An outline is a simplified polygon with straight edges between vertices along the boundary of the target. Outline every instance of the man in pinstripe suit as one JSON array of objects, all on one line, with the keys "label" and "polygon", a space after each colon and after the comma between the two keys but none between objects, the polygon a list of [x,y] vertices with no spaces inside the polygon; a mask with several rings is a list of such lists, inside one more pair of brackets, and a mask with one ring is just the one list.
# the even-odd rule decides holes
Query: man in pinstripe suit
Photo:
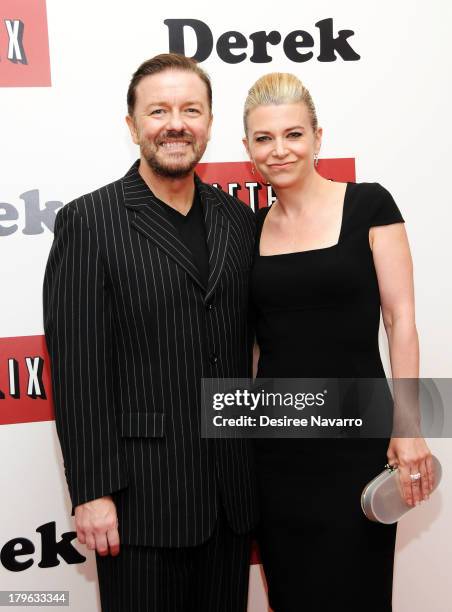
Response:
[{"label": "man in pinstripe suit", "polygon": [[200,382],[202,377],[248,377],[251,371],[251,336],[247,314],[248,280],[254,241],[254,215],[249,208],[223,192],[201,182],[193,170],[206,149],[212,120],[210,80],[194,61],[176,54],[163,54],[143,63],[133,76],[128,93],[128,123],[134,142],[140,146],[140,158],[123,178],[71,202],[59,212],[44,282],[44,325],[51,362],[56,421],[79,540],[96,553],[103,612],[225,611],[236,612],[246,609],[251,528],[255,525],[257,513],[251,453],[245,440],[206,440],[200,436]]}]

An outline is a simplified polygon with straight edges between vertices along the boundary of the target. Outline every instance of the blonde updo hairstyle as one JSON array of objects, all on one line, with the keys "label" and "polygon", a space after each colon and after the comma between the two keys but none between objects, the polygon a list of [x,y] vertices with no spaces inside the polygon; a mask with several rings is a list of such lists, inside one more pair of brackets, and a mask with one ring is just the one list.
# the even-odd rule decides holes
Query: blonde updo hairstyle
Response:
[{"label": "blonde updo hairstyle", "polygon": [[312,128],[315,134],[318,127],[317,115],[313,101],[308,89],[303,84],[296,76],[290,73],[285,73],[275,72],[264,75],[255,82],[249,90],[244,107],[243,119],[245,134],[248,135],[248,117],[250,112],[259,106],[301,103],[305,104],[309,114]]}]

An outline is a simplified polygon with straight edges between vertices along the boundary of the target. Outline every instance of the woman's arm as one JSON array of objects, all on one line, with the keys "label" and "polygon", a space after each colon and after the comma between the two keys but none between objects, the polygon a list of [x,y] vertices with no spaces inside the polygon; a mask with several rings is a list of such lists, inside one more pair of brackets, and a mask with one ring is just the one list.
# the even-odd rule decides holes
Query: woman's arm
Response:
[{"label": "woman's arm", "polygon": [[[402,222],[385,226],[371,227],[369,238],[378,280],[383,320],[388,339],[392,376],[395,381],[395,419],[401,421],[409,415],[411,420],[410,426],[416,429],[419,423],[419,412],[417,406],[417,381],[419,374],[419,346],[415,318],[413,270],[411,255],[405,228]],[[427,499],[432,490],[434,477],[430,451],[423,437],[392,437],[387,454],[389,464],[399,466],[402,488],[405,499],[410,506]],[[410,474],[421,474],[420,480],[412,480]],[[401,380],[397,387],[397,379],[413,379],[413,383]]]},{"label": "woman's arm", "polygon": [[370,242],[379,285],[383,321],[387,333],[390,353],[391,369],[393,378],[418,378],[419,372],[419,348],[415,321],[413,270],[411,255],[405,228],[402,223],[370,228]]}]

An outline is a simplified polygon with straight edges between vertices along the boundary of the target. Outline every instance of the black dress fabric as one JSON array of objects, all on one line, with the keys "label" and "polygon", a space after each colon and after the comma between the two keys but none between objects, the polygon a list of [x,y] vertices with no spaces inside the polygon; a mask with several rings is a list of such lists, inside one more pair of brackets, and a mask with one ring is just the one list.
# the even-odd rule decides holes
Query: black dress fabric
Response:
[{"label": "black dress fabric", "polygon": [[194,260],[199,272],[204,285],[207,288],[209,274],[209,258],[206,237],[205,227],[201,202],[196,188],[191,208],[185,216],[161,200],[155,198],[162,207],[168,219],[178,231],[180,238],[192,253]]},{"label": "black dress fabric", "polygon": [[[388,439],[259,439],[255,443],[262,521],[259,530],[259,544],[269,588],[270,602],[275,612],[304,612],[338,610],[376,612],[391,611],[393,563],[396,527],[373,523],[364,517],[360,505],[361,492],[366,483],[385,467]],[[257,377],[303,378],[308,377],[385,377],[378,346],[380,312],[380,294],[368,237],[369,227],[404,222],[390,193],[377,183],[347,183],[339,241],[333,247],[262,257],[259,252],[260,234],[269,208],[259,211],[255,258],[252,271],[251,294],[256,320],[256,334],[260,352]]]}]

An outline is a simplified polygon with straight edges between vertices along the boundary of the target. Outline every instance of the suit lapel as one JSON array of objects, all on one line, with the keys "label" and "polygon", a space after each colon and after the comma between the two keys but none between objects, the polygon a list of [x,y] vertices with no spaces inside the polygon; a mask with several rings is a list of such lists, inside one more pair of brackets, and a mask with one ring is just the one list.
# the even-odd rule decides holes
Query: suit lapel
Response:
[{"label": "suit lapel", "polygon": [[227,253],[230,227],[230,223],[222,211],[221,194],[216,195],[215,189],[205,184],[195,175],[195,180],[203,209],[209,258],[209,277],[207,290],[205,298],[207,302],[214,292],[224,268]]},{"label": "suit lapel", "polygon": [[167,218],[161,205],[142,178],[138,171],[139,162],[137,160],[123,179],[124,204],[131,213],[130,218],[130,225],[148,239],[153,242],[179,265],[183,268],[196,284],[206,292],[206,288],[202,282],[191,252],[180,239],[177,230]]}]

